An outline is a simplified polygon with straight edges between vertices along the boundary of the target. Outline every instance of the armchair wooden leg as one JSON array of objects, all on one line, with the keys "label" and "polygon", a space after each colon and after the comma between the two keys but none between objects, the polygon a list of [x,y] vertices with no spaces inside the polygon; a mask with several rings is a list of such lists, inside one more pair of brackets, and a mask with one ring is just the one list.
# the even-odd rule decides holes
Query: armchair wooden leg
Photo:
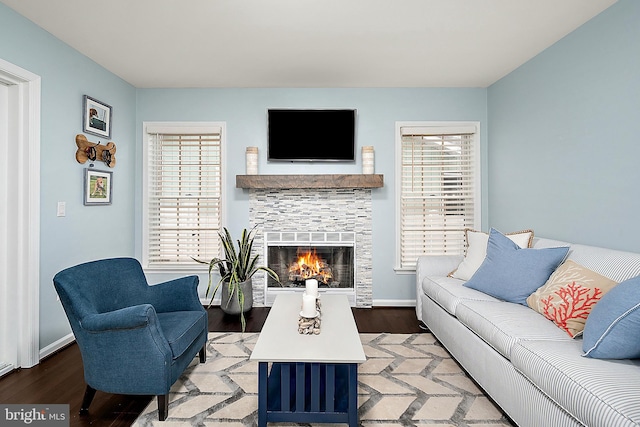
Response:
[{"label": "armchair wooden leg", "polygon": [[87,385],[81,406],[80,411],[80,415],[84,415],[88,413],[88,409],[95,395],[96,392],[97,391],[88,385]]},{"label": "armchair wooden leg", "polygon": [[168,413],[169,395],[167,394],[165,395],[158,395],[157,398],[158,403],[159,421],[164,421],[167,417]]},{"label": "armchair wooden leg", "polygon": [[199,357],[200,363],[205,363],[206,361],[206,342],[205,344],[201,349],[199,352]]}]

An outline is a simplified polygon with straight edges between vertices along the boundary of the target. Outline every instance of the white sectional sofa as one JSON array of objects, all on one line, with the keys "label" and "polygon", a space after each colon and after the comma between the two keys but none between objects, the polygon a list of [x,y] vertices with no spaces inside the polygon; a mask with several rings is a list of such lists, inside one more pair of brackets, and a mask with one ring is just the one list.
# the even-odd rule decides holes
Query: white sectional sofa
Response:
[{"label": "white sectional sofa", "polygon": [[[470,375],[518,426],[525,427],[551,427],[572,426],[611,427],[640,425],[640,359],[613,360],[584,357],[582,337],[573,338],[541,314],[525,305],[502,301],[487,294],[464,286],[465,281],[447,276],[463,261],[463,256],[423,256],[418,261],[416,274],[417,282],[417,316]],[[640,275],[640,254],[619,251],[534,237],[531,245],[533,249],[570,246],[567,258],[617,282],[621,282]],[[640,341],[640,331],[633,339]]]}]

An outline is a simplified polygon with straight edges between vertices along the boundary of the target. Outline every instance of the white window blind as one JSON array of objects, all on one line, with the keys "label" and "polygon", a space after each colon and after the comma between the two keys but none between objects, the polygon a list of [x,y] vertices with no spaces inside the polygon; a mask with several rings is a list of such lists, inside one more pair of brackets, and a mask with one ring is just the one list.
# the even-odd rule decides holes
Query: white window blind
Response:
[{"label": "white window blind", "polygon": [[208,260],[221,254],[217,232],[221,228],[222,216],[222,127],[218,126],[195,125],[173,126],[157,124],[146,126],[147,143],[146,162],[147,169],[145,190],[146,198],[146,235],[145,266],[151,268],[194,266],[193,258]]},{"label": "white window blind", "polygon": [[479,198],[479,176],[476,145],[477,137],[476,126],[468,125],[458,126],[400,126],[400,160],[399,241],[398,268],[403,269],[413,269],[419,255],[463,254],[465,249],[465,228],[476,228],[480,210],[476,202]]}]

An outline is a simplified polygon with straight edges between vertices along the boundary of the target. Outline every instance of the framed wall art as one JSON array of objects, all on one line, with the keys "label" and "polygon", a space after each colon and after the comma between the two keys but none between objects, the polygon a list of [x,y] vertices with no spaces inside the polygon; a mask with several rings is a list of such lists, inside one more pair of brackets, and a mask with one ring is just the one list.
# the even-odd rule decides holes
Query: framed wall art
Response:
[{"label": "framed wall art", "polygon": [[113,187],[113,172],[96,170],[97,169],[86,168],[84,175],[84,205],[88,206],[109,205],[112,203]]},{"label": "framed wall art", "polygon": [[107,138],[111,138],[112,107],[102,102],[88,96],[84,94],[83,113],[83,131],[95,135]]}]

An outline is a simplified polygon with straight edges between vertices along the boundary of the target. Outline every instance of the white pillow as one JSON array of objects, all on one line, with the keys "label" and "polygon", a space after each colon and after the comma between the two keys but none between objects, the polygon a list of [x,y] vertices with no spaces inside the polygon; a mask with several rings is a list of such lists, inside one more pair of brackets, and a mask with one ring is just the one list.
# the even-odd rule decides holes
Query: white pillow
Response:
[{"label": "white pillow", "polygon": [[[465,257],[457,269],[450,273],[449,276],[455,278],[463,280],[469,280],[480,266],[486,257],[486,252],[489,235],[488,233],[467,229],[465,229],[467,245]],[[534,234],[533,230],[525,230],[506,234],[505,235],[522,248],[529,248],[532,242]]]}]

